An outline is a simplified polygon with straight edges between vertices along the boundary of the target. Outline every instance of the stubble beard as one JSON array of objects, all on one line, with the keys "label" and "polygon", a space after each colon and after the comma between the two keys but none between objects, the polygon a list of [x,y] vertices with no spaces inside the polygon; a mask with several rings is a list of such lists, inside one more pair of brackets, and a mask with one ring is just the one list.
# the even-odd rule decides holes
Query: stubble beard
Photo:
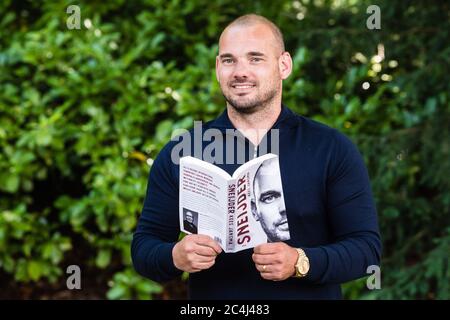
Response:
[{"label": "stubble beard", "polygon": [[274,100],[278,93],[277,88],[273,88],[261,94],[257,94],[254,98],[240,98],[239,100],[232,97],[231,93],[225,92],[222,88],[222,93],[224,97],[227,102],[236,112],[244,114],[251,114],[257,111],[262,110],[267,106]]}]

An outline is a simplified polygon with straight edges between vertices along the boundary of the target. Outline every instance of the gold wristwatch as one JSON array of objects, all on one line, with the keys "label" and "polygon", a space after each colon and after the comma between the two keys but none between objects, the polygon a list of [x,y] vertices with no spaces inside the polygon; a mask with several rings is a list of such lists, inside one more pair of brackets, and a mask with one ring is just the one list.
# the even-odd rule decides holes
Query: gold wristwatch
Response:
[{"label": "gold wristwatch", "polygon": [[296,248],[296,249],[298,253],[298,257],[297,261],[295,265],[295,277],[300,278],[304,277],[308,274],[310,267],[309,259],[308,258],[303,250],[299,248]]}]

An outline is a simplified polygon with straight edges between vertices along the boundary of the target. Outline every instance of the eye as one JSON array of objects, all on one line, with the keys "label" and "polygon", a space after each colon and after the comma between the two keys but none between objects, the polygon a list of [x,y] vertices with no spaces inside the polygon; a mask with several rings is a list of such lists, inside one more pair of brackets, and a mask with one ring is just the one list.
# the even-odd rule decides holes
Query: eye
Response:
[{"label": "eye", "polygon": [[231,58],[226,58],[222,60],[222,63],[225,64],[231,64],[233,63],[233,59]]},{"label": "eye", "polygon": [[253,57],[249,60],[252,62],[258,62],[263,61],[263,59],[258,57]]},{"label": "eye", "polygon": [[272,202],[276,200],[277,196],[278,195],[272,194],[264,196],[261,199],[262,202],[266,204],[272,203]]}]

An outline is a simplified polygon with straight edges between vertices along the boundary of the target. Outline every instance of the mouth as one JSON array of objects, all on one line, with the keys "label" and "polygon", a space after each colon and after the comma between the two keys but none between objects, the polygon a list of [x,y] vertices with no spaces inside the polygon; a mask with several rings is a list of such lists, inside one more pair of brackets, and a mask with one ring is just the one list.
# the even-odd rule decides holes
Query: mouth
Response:
[{"label": "mouth", "polygon": [[257,86],[255,84],[247,83],[235,83],[237,84],[232,84],[231,87],[236,91],[242,92],[243,91],[249,91]]},{"label": "mouth", "polygon": [[282,222],[278,223],[276,227],[280,230],[285,231],[286,231],[290,228],[288,228],[288,224],[287,220],[283,220]]}]

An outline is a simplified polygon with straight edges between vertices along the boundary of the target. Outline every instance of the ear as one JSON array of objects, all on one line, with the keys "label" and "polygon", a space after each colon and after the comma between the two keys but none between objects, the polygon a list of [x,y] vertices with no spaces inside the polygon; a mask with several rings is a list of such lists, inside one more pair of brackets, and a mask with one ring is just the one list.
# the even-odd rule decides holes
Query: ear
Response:
[{"label": "ear", "polygon": [[215,68],[216,78],[219,83],[220,83],[219,79],[218,70],[220,61],[219,60],[219,56],[216,56],[216,64]]},{"label": "ear", "polygon": [[260,218],[256,207],[256,203],[252,200],[251,201],[251,208],[252,214],[256,221],[259,221]]},{"label": "ear", "polygon": [[279,61],[279,67],[280,75],[282,79],[283,80],[287,78],[288,78],[292,71],[292,68],[293,64],[292,59],[290,55],[286,50],[285,52],[283,52],[278,61]]}]

